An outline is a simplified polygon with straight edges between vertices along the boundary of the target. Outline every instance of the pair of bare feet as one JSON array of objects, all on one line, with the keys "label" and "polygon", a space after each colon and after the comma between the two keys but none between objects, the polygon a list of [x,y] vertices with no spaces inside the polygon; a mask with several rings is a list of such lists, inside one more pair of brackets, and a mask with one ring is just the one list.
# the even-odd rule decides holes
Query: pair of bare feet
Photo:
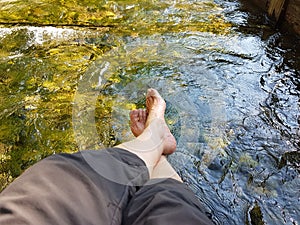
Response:
[{"label": "pair of bare feet", "polygon": [[146,97],[146,110],[142,109],[132,110],[130,113],[130,127],[133,134],[136,137],[140,136],[144,131],[151,123],[152,121],[157,119],[161,121],[160,127],[163,131],[163,154],[166,155],[172,154],[176,149],[176,141],[174,137],[171,133],[165,121],[164,115],[165,115],[166,104],[164,100],[158,92],[157,90],[153,89],[148,89]]},{"label": "pair of bare feet", "polygon": [[117,146],[135,154],[144,161],[149,172],[150,179],[161,178],[172,178],[182,182],[181,179],[174,169],[168,162],[165,156],[173,153],[176,149],[176,141],[174,137],[171,133],[165,121],[164,115],[165,115],[166,104],[164,100],[155,89],[148,89],[146,99],[146,110],[140,109],[130,111],[131,130],[136,138],[131,141],[123,143]]}]

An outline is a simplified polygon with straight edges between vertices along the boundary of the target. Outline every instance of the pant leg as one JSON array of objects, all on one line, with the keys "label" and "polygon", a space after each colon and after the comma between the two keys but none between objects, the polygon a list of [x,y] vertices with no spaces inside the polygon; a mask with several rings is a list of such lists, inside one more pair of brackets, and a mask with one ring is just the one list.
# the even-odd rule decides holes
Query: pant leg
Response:
[{"label": "pant leg", "polygon": [[184,184],[172,179],[163,180],[159,183],[156,178],[155,180],[151,180],[147,183],[139,190],[135,194],[124,211],[123,220],[122,225],[198,225],[211,225],[213,224],[206,215],[202,206],[191,190]]},{"label": "pant leg", "polygon": [[149,179],[148,171],[143,161],[135,155],[122,149],[109,149],[97,151],[84,151],[74,154],[60,154],[49,157],[37,163],[26,171],[3,191],[0,195],[0,224],[11,225],[16,225],[20,224],[25,225],[40,225],[90,225],[94,224],[101,225],[117,225],[121,224],[122,212],[126,206],[132,195],[136,192],[137,188]]}]

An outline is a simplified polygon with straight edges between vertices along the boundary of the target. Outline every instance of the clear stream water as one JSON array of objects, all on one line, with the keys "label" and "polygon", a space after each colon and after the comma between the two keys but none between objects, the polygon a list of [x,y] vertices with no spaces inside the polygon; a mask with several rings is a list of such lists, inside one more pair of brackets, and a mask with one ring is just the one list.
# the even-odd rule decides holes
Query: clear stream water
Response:
[{"label": "clear stream water", "polygon": [[167,121],[178,142],[178,151],[169,157],[170,162],[203,203],[209,216],[217,224],[285,224],[300,225],[300,203],[299,102],[300,82],[299,37],[276,30],[263,12],[243,1],[230,0],[226,1],[96,1],[46,0],[36,1],[0,0],[0,141],[1,171],[0,180],[2,189],[31,165],[49,155],[61,152],[73,152],[86,149],[98,149],[131,139],[128,114],[130,109],[144,107],[145,91],[149,86],[159,90],[167,102]]}]

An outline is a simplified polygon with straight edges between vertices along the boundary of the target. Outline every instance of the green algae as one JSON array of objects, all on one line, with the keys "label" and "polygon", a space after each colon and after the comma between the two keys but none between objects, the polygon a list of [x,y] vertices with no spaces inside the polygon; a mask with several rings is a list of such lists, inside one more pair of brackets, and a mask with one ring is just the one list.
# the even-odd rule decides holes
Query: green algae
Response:
[{"label": "green algae", "polygon": [[38,45],[30,45],[33,34],[26,29],[20,29],[12,32],[1,39],[0,48],[3,56],[0,62],[1,84],[0,88],[1,94],[0,118],[1,168],[1,185],[3,189],[12,179],[20,175],[24,169],[45,157],[54,153],[67,152],[75,152],[78,148],[74,142],[74,136],[72,128],[72,103],[78,80],[92,61],[91,55],[100,55],[108,49],[107,46],[100,46],[76,43],[75,41],[61,43],[57,46],[57,40],[52,42],[50,40],[42,46]]},{"label": "green algae", "polygon": [[113,1],[108,2],[104,1],[63,1],[59,0],[51,1],[20,1],[5,1],[0,3],[1,12],[0,17],[0,24],[20,24],[40,26],[47,26],[51,25],[58,26],[105,27],[111,27],[114,32],[120,32],[129,35],[145,35],[158,33],[171,32],[196,31],[204,32],[227,33],[231,25],[223,19],[221,13],[222,9],[215,4],[208,2],[202,2],[191,4],[183,1],[175,4],[167,1]]},{"label": "green algae", "polygon": [[[34,1],[7,0],[0,2],[0,25],[2,24],[0,42],[0,131],[1,179],[0,190],[4,187],[31,165],[49,155],[62,152],[75,152],[79,149],[75,139],[73,127],[72,112],[74,97],[77,88],[78,82],[92,63],[108,51],[123,44],[123,37],[131,37],[189,32],[210,32],[218,34],[225,34],[229,32],[231,25],[222,18],[222,9],[209,1],[192,4],[184,1],[176,3],[165,1],[106,1],[58,0],[50,1],[46,0]],[[117,103],[112,93],[105,93],[97,97],[95,115],[97,137],[104,146],[111,146],[121,141],[116,138],[111,126],[111,114],[114,106],[125,109],[141,107],[142,103]],[[151,65],[146,56],[134,64],[124,55],[122,59],[126,62],[130,71],[118,71],[107,79],[109,84],[124,86],[134,80],[134,74],[141,73],[147,74]],[[95,146],[94,138],[88,139],[96,135],[88,133],[83,136],[85,145],[79,148],[97,148],[103,145]],[[169,124],[177,124],[174,118],[169,120]],[[54,26],[56,30],[61,29],[57,34],[52,34]],[[82,99],[83,104],[90,101],[86,99]],[[87,107],[82,113],[92,110]],[[145,49],[137,49],[138,53]],[[85,129],[89,132],[96,131]]]}]

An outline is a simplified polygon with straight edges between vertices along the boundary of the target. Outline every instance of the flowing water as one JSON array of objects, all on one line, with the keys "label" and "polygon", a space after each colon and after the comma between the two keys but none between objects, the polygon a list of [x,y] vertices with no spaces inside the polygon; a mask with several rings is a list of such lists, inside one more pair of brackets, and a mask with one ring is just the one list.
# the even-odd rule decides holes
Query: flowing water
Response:
[{"label": "flowing water", "polygon": [[300,199],[299,107],[300,81],[299,38],[291,34],[287,35],[275,30],[264,14],[247,3],[234,0],[145,1],[43,0],[38,1],[2,0],[0,4],[0,123],[1,189],[6,186],[32,164],[51,154],[89,149],[99,149],[129,140],[132,136],[128,127],[128,113],[131,109],[144,107],[146,88],[151,87],[158,89],[167,102],[167,121],[178,142],[178,151],[169,157],[170,162],[203,203],[211,219],[217,224],[285,224],[300,225]]}]

